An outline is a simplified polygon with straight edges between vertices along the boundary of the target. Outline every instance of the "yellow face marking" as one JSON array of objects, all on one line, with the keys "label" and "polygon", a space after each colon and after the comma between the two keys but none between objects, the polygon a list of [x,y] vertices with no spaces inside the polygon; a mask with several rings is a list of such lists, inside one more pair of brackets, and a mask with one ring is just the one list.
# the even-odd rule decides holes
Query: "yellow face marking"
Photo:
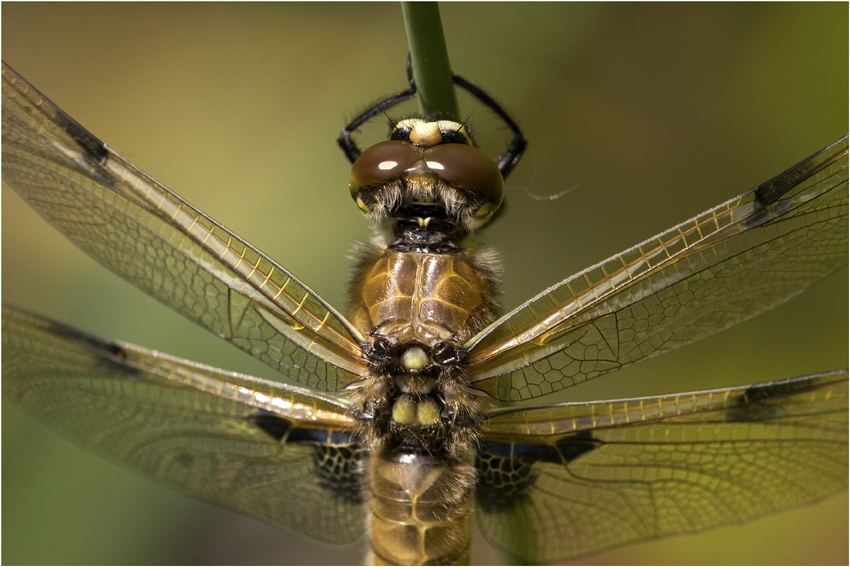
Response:
[{"label": "yellow face marking", "polygon": [[411,132],[409,138],[412,143],[422,146],[433,146],[442,142],[442,135],[437,122],[419,122],[414,124]]},{"label": "yellow face marking", "polygon": [[396,125],[396,129],[401,129],[410,128],[411,132],[409,138],[412,143],[423,146],[432,146],[441,143],[443,138],[441,132],[446,131],[455,131],[461,134],[469,145],[473,145],[472,140],[465,128],[465,126],[457,122],[446,120],[441,120],[433,122],[427,122],[421,119],[412,118],[400,121]]},{"label": "yellow face marking", "polygon": [[473,145],[471,138],[466,130],[464,125],[453,121],[445,120],[441,120],[436,122],[438,128],[442,131],[456,131],[462,134],[466,140],[469,145]]}]

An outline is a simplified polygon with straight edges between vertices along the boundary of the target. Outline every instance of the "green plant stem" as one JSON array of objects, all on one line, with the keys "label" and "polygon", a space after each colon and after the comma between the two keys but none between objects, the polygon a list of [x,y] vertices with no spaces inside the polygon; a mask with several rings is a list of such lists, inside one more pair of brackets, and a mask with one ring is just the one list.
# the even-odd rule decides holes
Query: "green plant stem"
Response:
[{"label": "green plant stem", "polygon": [[458,107],[447,50],[437,2],[401,2],[414,76],[420,103],[420,110],[425,114],[436,114],[443,118],[457,120],[459,115]]}]

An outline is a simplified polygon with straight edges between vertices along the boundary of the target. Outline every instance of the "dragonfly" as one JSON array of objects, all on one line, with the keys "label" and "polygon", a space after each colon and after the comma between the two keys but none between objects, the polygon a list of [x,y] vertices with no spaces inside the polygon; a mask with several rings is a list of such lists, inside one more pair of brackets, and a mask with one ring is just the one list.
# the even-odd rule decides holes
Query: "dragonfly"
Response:
[{"label": "dragonfly", "polygon": [[847,486],[847,371],[838,371],[756,385],[625,400],[531,406],[521,404],[711,334],[783,301],[843,265],[847,254],[847,141],[846,137],[756,188],[559,283],[499,318],[494,311],[498,284],[491,257],[463,247],[464,237],[486,223],[502,203],[503,183],[525,146],[520,130],[491,98],[458,77],[457,83],[498,113],[515,134],[511,145],[495,162],[476,149],[462,123],[406,119],[395,124],[391,139],[361,152],[350,135],[362,123],[415,93],[415,86],[367,111],[345,129],[340,142],[352,163],[351,196],[370,220],[386,226],[386,243],[362,248],[349,309],[345,316],[274,261],[106,147],[5,65],[3,69],[3,178],[52,224],[89,254],[158,299],[307,388],[294,387],[215,369],[90,334],[12,307],[3,310],[4,393],[75,440],[201,498],[335,544],[355,540],[369,524],[372,560],[393,563],[460,562],[467,560],[472,509],[486,538],[516,556],[536,563],[580,556],[630,542],[702,530],[820,499]]}]

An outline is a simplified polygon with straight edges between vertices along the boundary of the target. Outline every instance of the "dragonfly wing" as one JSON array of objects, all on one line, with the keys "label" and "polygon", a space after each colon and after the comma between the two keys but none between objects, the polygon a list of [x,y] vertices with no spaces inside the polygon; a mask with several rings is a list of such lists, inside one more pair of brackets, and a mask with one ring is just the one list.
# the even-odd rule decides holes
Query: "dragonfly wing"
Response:
[{"label": "dragonfly wing", "polygon": [[80,445],[136,469],[196,497],[332,543],[346,543],[358,538],[364,528],[356,472],[357,447],[349,439],[353,423],[342,402],[312,394],[304,390],[203,366],[124,343],[102,339],[64,325],[4,307],[2,327],[3,364],[2,377],[3,394]]},{"label": "dragonfly wing", "polygon": [[479,455],[478,516],[483,533],[491,542],[528,561],[543,562],[586,555],[624,544],[673,535],[698,532],[717,526],[743,522],[774,511],[817,501],[848,486],[848,372],[842,371],[744,387],[618,401],[568,404],[525,410],[504,410],[483,424],[483,441]]},{"label": "dragonfly wing", "polygon": [[497,321],[469,342],[468,370],[473,386],[501,400],[523,400],[547,394],[717,332],[779,304],[848,262],[848,141],[846,137],[762,185],[553,286]]},{"label": "dragonfly wing", "polygon": [[290,378],[322,390],[337,390],[360,377],[365,369],[359,333],[327,303],[272,260],[116,154],[50,102],[4,63],[2,70],[2,141],[3,177],[40,215],[93,258],[173,309],[249,353]]}]

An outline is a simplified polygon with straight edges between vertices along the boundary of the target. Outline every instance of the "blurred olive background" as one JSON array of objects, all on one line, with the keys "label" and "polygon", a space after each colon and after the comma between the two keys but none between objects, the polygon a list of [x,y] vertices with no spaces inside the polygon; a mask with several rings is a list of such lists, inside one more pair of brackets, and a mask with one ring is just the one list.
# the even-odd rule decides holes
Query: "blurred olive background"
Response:
[{"label": "blurred olive background", "polygon": [[[507,209],[485,236],[505,257],[505,308],[511,308],[547,286],[760,183],[840,137],[848,130],[848,4],[474,4],[441,5],[452,68],[502,101],[530,140],[529,152],[508,183]],[[278,260],[335,305],[344,306],[349,246],[370,233],[347,193],[348,164],[333,141],[347,120],[377,98],[405,87],[406,38],[398,4],[2,4],[2,58],[95,135],[162,182]],[[189,498],[80,449],[4,402],[2,458],[2,562],[6,564],[358,563],[364,544],[335,549]],[[99,334],[229,369],[274,378],[274,373],[131,287],[74,248],[4,185],[2,196],[2,299]],[[732,330],[569,391],[560,398],[577,400],[653,394],[764,381],[846,366],[848,357],[848,280],[846,268],[794,300]],[[846,492],[817,505],[702,534],[630,546],[578,561],[612,564],[844,564],[848,563],[848,497]],[[509,134],[468,98],[461,103],[494,153]],[[476,562],[500,561],[493,549],[479,541]]]}]

